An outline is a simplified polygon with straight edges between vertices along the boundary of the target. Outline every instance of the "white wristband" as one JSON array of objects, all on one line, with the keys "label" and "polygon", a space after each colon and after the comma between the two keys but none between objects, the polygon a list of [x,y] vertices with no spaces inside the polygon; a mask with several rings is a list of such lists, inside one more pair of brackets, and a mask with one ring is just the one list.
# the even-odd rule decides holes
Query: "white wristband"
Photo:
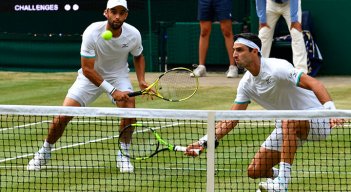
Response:
[{"label": "white wristband", "polygon": [[198,142],[200,146],[204,146],[202,145],[208,141],[208,135],[206,135],[204,136],[201,138],[200,138]]},{"label": "white wristband", "polygon": [[111,84],[104,80],[100,85],[99,87],[103,89],[108,93],[112,95],[115,90],[116,90]]},{"label": "white wristband", "polygon": [[325,109],[330,110],[336,110],[336,108],[333,101],[329,101],[323,104],[323,105]]},{"label": "white wristband", "polygon": [[202,137],[198,140],[202,142],[203,142],[208,140],[208,136],[206,135]]}]

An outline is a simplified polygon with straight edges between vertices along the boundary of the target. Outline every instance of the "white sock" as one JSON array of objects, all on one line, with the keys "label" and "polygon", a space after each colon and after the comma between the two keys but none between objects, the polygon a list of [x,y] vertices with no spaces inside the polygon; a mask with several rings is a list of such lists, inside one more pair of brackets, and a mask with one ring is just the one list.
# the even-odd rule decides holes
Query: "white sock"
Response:
[{"label": "white sock", "polygon": [[120,144],[121,150],[118,151],[118,155],[120,156],[124,156],[121,151],[122,149],[124,153],[126,155],[130,154],[129,153],[128,151],[130,147],[130,143],[126,143],[120,142]]},{"label": "white sock", "polygon": [[278,177],[279,173],[279,169],[278,169],[274,167],[272,169],[273,174],[273,178],[274,178]]},{"label": "white sock", "polygon": [[51,152],[52,148],[53,148],[53,144],[48,143],[46,140],[45,140],[43,145],[41,149],[40,148],[39,153],[46,153]]},{"label": "white sock", "polygon": [[128,151],[128,150],[130,147],[130,143],[125,143],[121,142],[120,145],[123,150]]},{"label": "white sock", "polygon": [[288,183],[291,177],[291,165],[288,163],[284,162],[280,162],[279,173],[278,177],[284,179],[286,184]]}]

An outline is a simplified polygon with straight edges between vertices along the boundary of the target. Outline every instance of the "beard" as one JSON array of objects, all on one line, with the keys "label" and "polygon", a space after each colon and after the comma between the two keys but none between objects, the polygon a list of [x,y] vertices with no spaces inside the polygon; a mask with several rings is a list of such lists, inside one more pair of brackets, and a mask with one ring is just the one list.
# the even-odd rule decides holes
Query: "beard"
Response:
[{"label": "beard", "polygon": [[109,21],[108,23],[111,28],[111,29],[116,30],[120,29],[124,22],[113,22]]},{"label": "beard", "polygon": [[242,70],[246,68],[242,65],[237,63],[236,63],[238,69]]},{"label": "beard", "polygon": [[235,60],[235,64],[236,64],[238,68],[243,69],[245,67],[242,62]]},{"label": "beard", "polygon": [[241,63],[237,63],[237,67],[242,69],[245,68],[245,67],[246,66]]}]

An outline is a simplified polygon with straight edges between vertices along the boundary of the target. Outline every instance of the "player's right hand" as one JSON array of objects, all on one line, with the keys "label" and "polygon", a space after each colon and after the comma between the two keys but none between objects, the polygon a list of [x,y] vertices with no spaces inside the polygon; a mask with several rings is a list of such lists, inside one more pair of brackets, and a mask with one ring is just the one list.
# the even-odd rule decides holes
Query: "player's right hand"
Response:
[{"label": "player's right hand", "polygon": [[200,155],[205,149],[205,148],[199,145],[197,141],[196,143],[194,143],[188,146],[186,150],[185,155],[195,157]]},{"label": "player's right hand", "polygon": [[124,91],[123,92],[121,91],[117,90],[113,92],[112,96],[115,100],[115,101],[119,102],[120,101],[127,101],[129,98],[128,93],[130,92]]}]

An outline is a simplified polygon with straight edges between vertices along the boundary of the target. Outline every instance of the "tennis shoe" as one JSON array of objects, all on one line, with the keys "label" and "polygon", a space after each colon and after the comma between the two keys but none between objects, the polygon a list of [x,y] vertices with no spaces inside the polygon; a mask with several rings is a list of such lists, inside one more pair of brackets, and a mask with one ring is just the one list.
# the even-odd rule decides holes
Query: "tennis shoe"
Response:
[{"label": "tennis shoe", "polygon": [[49,161],[51,157],[51,151],[45,151],[44,153],[40,153],[40,152],[35,153],[34,158],[29,162],[27,166],[27,170],[32,171],[37,171],[43,168]]},{"label": "tennis shoe", "polygon": [[265,182],[260,182],[259,184],[259,188],[261,191],[262,192],[288,192],[287,185],[284,181],[284,179],[278,177],[274,179],[267,179],[267,181]]},{"label": "tennis shoe", "polygon": [[134,168],[131,162],[130,163],[130,158],[126,156],[122,155],[122,154],[119,150],[117,157],[117,167],[120,168],[120,172],[123,173],[130,173],[134,172]]},{"label": "tennis shoe", "polygon": [[203,77],[207,75],[206,68],[204,65],[198,65],[197,68],[189,75],[192,77],[196,76],[197,77]]},{"label": "tennis shoe", "polygon": [[234,78],[238,77],[238,68],[236,66],[232,65],[230,65],[228,70],[227,73],[227,78]]}]

